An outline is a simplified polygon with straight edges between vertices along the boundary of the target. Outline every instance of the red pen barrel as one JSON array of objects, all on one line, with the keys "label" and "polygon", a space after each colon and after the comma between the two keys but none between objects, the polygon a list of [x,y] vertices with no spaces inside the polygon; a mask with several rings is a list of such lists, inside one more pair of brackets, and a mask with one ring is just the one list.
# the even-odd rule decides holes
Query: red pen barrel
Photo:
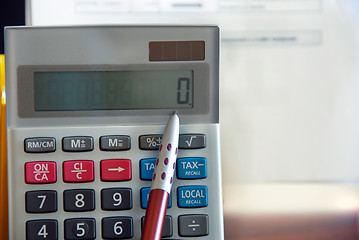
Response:
[{"label": "red pen barrel", "polygon": [[163,224],[165,217],[169,197],[169,193],[161,189],[154,189],[150,191],[149,200],[145,218],[145,222],[141,240],[160,240],[162,235]]}]

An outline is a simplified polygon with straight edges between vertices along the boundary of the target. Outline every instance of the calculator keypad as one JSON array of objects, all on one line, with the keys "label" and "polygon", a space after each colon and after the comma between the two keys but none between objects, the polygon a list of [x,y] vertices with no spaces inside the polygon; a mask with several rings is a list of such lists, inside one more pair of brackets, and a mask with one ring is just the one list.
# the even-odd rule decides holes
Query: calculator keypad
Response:
[{"label": "calculator keypad", "polygon": [[[93,239],[101,237],[105,239],[129,239],[133,237],[138,228],[129,212],[137,203],[142,210],[147,208],[150,187],[142,187],[138,193],[134,193],[132,188],[122,186],[116,187],[105,187],[101,189],[99,198],[101,210],[108,212],[115,211],[124,211],[115,216],[104,216],[99,223],[93,218],[84,217],[68,218],[61,223],[54,219],[32,220],[26,222],[26,233],[27,239],[58,239],[58,224],[63,224],[63,232],[65,239]],[[25,162],[25,183],[34,184],[57,183],[57,167],[62,174],[62,181],[72,184],[70,189],[63,190],[62,204],[64,212],[87,212],[86,216],[91,216],[92,212],[97,212],[95,199],[97,192],[90,188],[77,187],[83,183],[96,181],[96,171],[99,171],[99,180],[104,183],[119,182],[128,182],[132,180],[134,170],[132,166],[134,159],[101,159],[98,164],[92,160],[71,160],[72,154],[60,164],[53,161]],[[174,203],[172,193],[169,198],[168,208],[175,207],[186,209],[208,207],[208,188],[203,185],[195,185],[196,181],[207,178],[207,159],[199,156],[177,158],[176,166],[176,178],[184,182],[179,186],[173,189],[176,199]],[[58,211],[58,192],[54,190],[36,190],[25,192],[26,212],[30,214],[52,213]],[[178,217],[175,221],[178,225],[178,231],[175,236],[192,237],[205,236],[209,234],[208,223],[208,216],[204,214],[185,214]],[[90,136],[71,136],[62,138],[62,151],[74,154],[94,150],[94,138]],[[107,135],[99,137],[99,149],[106,152],[125,151],[131,149],[131,137],[126,135]],[[25,153],[45,153],[52,152],[56,142],[51,136],[42,138],[27,138],[24,142]],[[204,134],[180,134],[180,149],[200,149],[206,146]],[[150,182],[154,173],[156,158],[144,158],[139,160],[139,179]],[[161,143],[162,134],[147,134],[139,137],[138,147],[143,150],[158,150]],[[174,237],[173,228],[174,220],[168,214],[165,219],[162,237]],[[133,194],[139,194],[139,203],[134,202]],[[96,225],[100,225],[101,234],[96,235]],[[141,229],[144,223],[144,215],[141,219]]]}]

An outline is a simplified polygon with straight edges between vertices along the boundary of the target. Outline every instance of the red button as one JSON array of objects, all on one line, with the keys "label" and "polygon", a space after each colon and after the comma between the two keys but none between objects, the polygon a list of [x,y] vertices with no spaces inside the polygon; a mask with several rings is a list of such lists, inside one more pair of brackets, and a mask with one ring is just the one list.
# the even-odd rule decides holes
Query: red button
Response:
[{"label": "red button", "polygon": [[25,182],[28,183],[36,183],[40,184],[47,183],[52,183],[56,182],[57,178],[56,177],[56,163],[54,162],[50,162],[40,161],[38,162],[31,162],[25,163]]},{"label": "red button", "polygon": [[67,161],[63,162],[63,174],[64,182],[86,182],[93,181],[94,179],[94,165],[93,161],[87,160],[74,160],[72,161]]},{"label": "red button", "polygon": [[101,180],[104,181],[120,181],[131,180],[132,176],[131,175],[131,161],[127,159],[112,159],[108,160],[102,160],[100,164],[101,166]]}]

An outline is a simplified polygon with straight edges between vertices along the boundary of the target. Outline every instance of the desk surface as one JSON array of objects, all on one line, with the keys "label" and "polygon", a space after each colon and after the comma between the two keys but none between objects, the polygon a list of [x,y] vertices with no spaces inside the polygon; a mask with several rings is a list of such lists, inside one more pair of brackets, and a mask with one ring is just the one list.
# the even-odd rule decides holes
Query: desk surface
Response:
[{"label": "desk surface", "polygon": [[224,186],[224,216],[225,240],[355,240],[359,239],[358,230],[359,189],[358,185],[350,184],[322,184],[314,183],[308,184],[288,183],[284,184],[277,183],[273,184],[240,184],[232,186]]}]

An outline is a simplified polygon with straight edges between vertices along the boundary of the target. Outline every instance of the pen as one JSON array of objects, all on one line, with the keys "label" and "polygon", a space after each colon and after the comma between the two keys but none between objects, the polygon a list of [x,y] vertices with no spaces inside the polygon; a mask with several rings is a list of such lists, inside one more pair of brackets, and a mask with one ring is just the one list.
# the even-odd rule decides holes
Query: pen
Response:
[{"label": "pen", "polygon": [[145,217],[145,222],[141,240],[159,240],[161,239],[163,224],[166,212],[169,197],[171,190],[176,161],[176,157],[178,152],[179,126],[179,118],[175,112],[168,122],[162,139],[162,143],[160,147],[153,176],[148,205]]}]

